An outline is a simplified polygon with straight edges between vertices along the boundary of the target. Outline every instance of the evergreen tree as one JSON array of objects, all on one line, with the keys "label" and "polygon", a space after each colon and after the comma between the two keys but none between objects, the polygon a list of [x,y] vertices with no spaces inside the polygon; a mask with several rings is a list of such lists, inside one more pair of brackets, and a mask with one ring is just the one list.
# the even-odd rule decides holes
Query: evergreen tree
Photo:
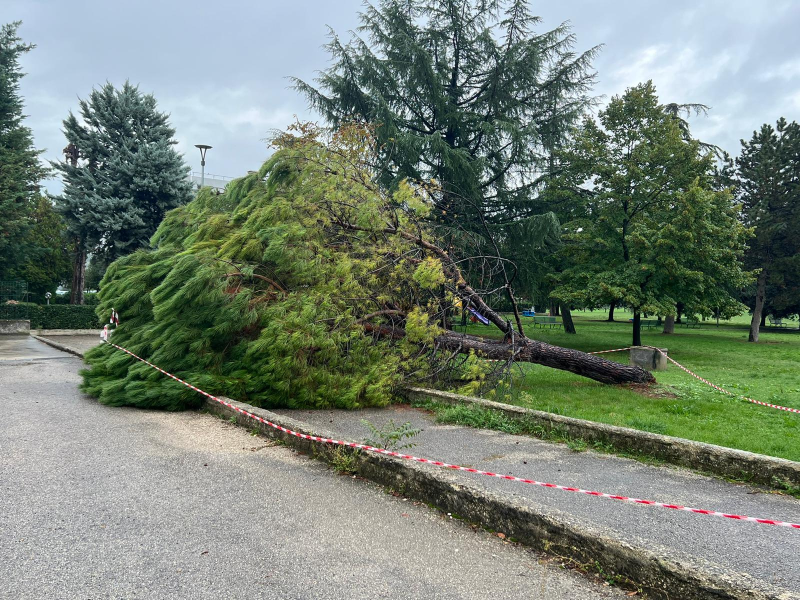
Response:
[{"label": "evergreen tree", "polygon": [[9,278],[25,257],[30,242],[26,240],[39,194],[39,182],[47,173],[37,158],[41,152],[34,148],[31,130],[23,125],[23,101],[19,94],[19,82],[24,75],[20,69],[19,61],[21,56],[35,47],[30,44],[24,44],[16,32],[21,22],[14,22],[0,27],[0,280]]},{"label": "evergreen tree", "polygon": [[566,24],[542,33],[534,31],[541,20],[530,12],[527,0],[382,0],[361,12],[360,35],[345,44],[335,34],[327,47],[334,64],[318,77],[318,88],[295,78],[295,85],[332,125],[354,120],[376,124],[380,148],[376,161],[381,184],[393,190],[402,179],[435,180],[442,188],[430,217],[449,227],[450,242],[465,247],[477,235],[484,242],[475,255],[495,254],[505,233],[502,227],[526,218],[541,218],[539,223],[521,228],[542,234],[541,244],[554,233],[552,216],[535,199],[547,177],[548,153],[590,102],[588,94],[595,78],[590,63],[598,49],[575,53],[575,38]]},{"label": "evergreen tree", "polygon": [[75,244],[74,270],[71,303],[82,303],[86,258],[88,250],[108,262],[146,245],[167,211],[187,202],[191,196],[191,185],[188,179],[188,168],[175,148],[174,130],[169,124],[167,115],[158,111],[155,98],[127,82],[118,90],[110,83],[92,91],[88,100],[80,100],[80,119],[71,113],[64,122],[64,132],[69,145],[65,148],[66,160],[53,164],[64,178],[64,192],[57,200],[59,210],[65,217]]},{"label": "evergreen tree", "polygon": [[[402,182],[391,195],[375,183],[371,166],[376,146],[365,130],[347,126],[325,141],[313,127],[304,127],[275,141],[278,150],[259,172],[232,182],[220,196],[203,189],[194,201],[169,213],[153,237],[154,248],[137,251],[110,264],[101,286],[98,314],[105,317],[113,306],[122,318],[112,340],[207,390],[266,406],[355,408],[386,403],[397,385],[450,374],[478,385],[488,370],[515,360],[540,363],[610,383],[654,381],[649,372],[526,338],[513,331],[505,318],[492,310],[464,279],[459,261],[445,249],[424,220],[438,189]],[[103,344],[86,356],[92,368],[84,373],[85,390],[107,403],[179,409],[203,400]],[[475,306],[504,336],[495,341],[440,328],[442,313],[458,304]],[[503,361],[499,364],[475,360],[475,354]]]},{"label": "evergreen tree", "polygon": [[31,217],[31,226],[26,237],[27,247],[25,258],[13,272],[13,278],[26,280],[32,301],[43,304],[46,292],[54,293],[59,285],[67,281],[71,273],[71,265],[66,226],[62,217],[55,210],[49,198],[40,196]]},{"label": "evergreen tree", "polygon": [[759,269],[749,337],[749,341],[757,343],[761,325],[767,312],[783,315],[793,313],[800,303],[795,295],[800,277],[800,192],[800,125],[780,118],[775,128],[765,123],[759,131],[754,132],[750,142],[741,141],[742,151],[736,161],[738,169],[738,183],[743,205],[744,222],[755,229],[755,239],[751,242],[746,256],[748,265],[752,268]]},{"label": "evergreen tree", "polygon": [[614,97],[597,121],[587,118],[565,160],[571,165],[571,179],[585,185],[573,192],[582,208],[568,225],[570,243],[564,248],[572,265],[562,274],[560,287],[553,294],[564,301],[590,307],[620,301],[633,309],[633,345],[641,345],[640,318],[642,313],[674,315],[676,302],[690,302],[695,313],[710,315],[717,307],[734,303],[725,290],[746,283],[739,261],[747,234],[727,193],[711,191],[711,155],[701,151],[698,141],[687,141],[677,119],[659,103],[654,86],[650,82],[628,89],[622,97]]}]

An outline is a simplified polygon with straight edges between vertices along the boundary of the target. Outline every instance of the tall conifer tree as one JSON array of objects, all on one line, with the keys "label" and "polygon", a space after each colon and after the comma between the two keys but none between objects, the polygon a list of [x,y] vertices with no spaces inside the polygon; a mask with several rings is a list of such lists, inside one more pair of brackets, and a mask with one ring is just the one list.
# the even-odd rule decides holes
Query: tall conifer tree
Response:
[{"label": "tall conifer tree", "polygon": [[23,75],[19,63],[20,57],[35,47],[31,44],[24,44],[16,32],[21,22],[14,22],[0,27],[0,280],[8,278],[14,269],[23,261],[28,243],[26,236],[32,224],[32,218],[39,195],[38,183],[46,173],[38,158],[41,152],[35,149],[31,130],[24,125],[23,102],[19,92],[19,84]]},{"label": "tall conifer tree", "polygon": [[175,130],[170,126],[167,115],[158,111],[154,95],[140,93],[138,87],[126,82],[119,90],[109,83],[92,91],[88,99],[80,101],[80,119],[71,113],[64,122],[64,132],[69,145],[65,148],[66,160],[53,164],[62,174],[65,186],[62,196],[57,199],[59,209],[65,217],[75,244],[74,270],[71,302],[82,303],[87,250],[109,262],[146,245],[167,211],[189,201],[191,194],[191,185],[188,179],[188,168],[175,148]]},{"label": "tall conifer tree", "polygon": [[[800,186],[800,125],[780,118],[774,128],[766,123],[746,142],[742,140],[742,153],[737,159],[740,192],[746,224],[755,228],[755,239],[751,241],[746,257],[750,267],[760,269],[757,284],[749,337],[749,341],[757,342],[765,312],[771,307],[772,312],[791,313],[800,305],[795,294],[800,284]],[[771,306],[768,290],[778,302],[778,306]]]},{"label": "tall conifer tree", "polygon": [[[541,247],[557,230],[557,221],[536,198],[548,178],[548,154],[587,106],[595,75],[590,64],[598,48],[579,53],[574,50],[576,40],[566,23],[550,31],[536,32],[541,19],[531,13],[527,0],[382,0],[361,12],[361,28],[349,43],[344,43],[334,34],[327,47],[334,64],[319,75],[317,87],[295,78],[295,85],[332,125],[352,120],[375,123],[381,148],[376,165],[383,186],[393,190],[402,179],[435,180],[442,188],[431,218],[446,229],[448,244],[473,248],[473,255],[502,257],[502,240],[509,236],[506,226],[542,232]],[[511,289],[515,269],[502,259],[488,263],[482,257],[473,268],[471,280],[485,282],[491,288],[508,290],[507,299],[518,314]],[[525,218],[537,222],[525,227],[517,223]]]}]

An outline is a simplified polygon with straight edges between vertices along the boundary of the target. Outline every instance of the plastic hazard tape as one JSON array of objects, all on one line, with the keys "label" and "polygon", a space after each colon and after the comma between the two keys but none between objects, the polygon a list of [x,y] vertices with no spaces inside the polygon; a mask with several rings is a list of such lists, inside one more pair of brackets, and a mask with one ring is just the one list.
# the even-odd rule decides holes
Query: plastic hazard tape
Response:
[{"label": "plastic hazard tape", "polygon": [[[665,354],[661,349],[650,346],[644,346],[653,349],[664,355],[666,359],[688,374],[716,390],[732,397],[742,399],[755,404],[798,414],[800,414],[800,409],[762,402],[743,395],[737,395],[709,381],[698,375],[669,356]],[[629,347],[588,353],[593,355],[607,353],[626,351],[633,348]]]},{"label": "plastic hazard tape", "polygon": [[512,475],[496,473],[401,453],[364,444],[321,437],[297,432],[263,418],[204,391],[153,364],[122,347],[105,340],[110,345],[120,350],[189,388],[214,401],[250,418],[289,435],[307,440],[368,451],[375,453],[452,470],[461,471],[532,485],[626,502],[730,519],[791,528],[800,529],[800,524],[777,520],[752,517],[653,501],[600,492],[517,477]]},{"label": "plastic hazard tape", "polygon": [[800,414],[800,409],[767,403],[760,401],[741,395],[737,395],[723,388],[712,383],[696,374],[670,357],[666,356],[667,360],[671,362],[690,375],[711,387],[729,396],[743,399],[751,403],[789,412]]}]

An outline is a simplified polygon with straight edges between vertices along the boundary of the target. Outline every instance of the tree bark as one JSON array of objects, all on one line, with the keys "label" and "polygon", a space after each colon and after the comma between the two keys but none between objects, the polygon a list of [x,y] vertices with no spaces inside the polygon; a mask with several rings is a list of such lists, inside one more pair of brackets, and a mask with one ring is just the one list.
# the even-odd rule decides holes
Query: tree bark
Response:
[{"label": "tree bark", "polygon": [[78,241],[73,254],[73,275],[70,293],[70,304],[84,305],[84,300],[85,275],[87,252]]},{"label": "tree bark", "polygon": [[749,342],[757,343],[759,338],[760,328],[762,325],[762,316],[764,306],[767,274],[766,269],[763,269],[758,277],[757,284],[756,301],[752,316],[749,335]]},{"label": "tree bark", "polygon": [[664,327],[662,333],[665,334],[674,334],[675,319],[675,315],[667,315],[664,323]]},{"label": "tree bark", "polygon": [[575,350],[554,346],[525,338],[525,344],[514,347],[508,343],[490,341],[484,338],[448,332],[437,337],[436,342],[443,348],[464,353],[474,350],[478,355],[488,359],[507,360],[513,356],[515,361],[535,363],[581,375],[603,383],[617,384],[624,383],[650,383],[655,381],[654,376],[641,368],[628,366]]},{"label": "tree bark", "polygon": [[575,326],[571,315],[571,311],[568,305],[562,303],[560,306],[561,312],[564,331],[569,334],[576,334]]},{"label": "tree bark", "polygon": [[610,304],[609,312],[607,320],[609,322],[614,322],[614,311],[616,306],[616,302],[612,301]]},{"label": "tree bark", "polygon": [[[504,340],[492,340],[481,337],[447,331],[436,337],[435,342],[439,348],[463,354],[473,351],[482,358],[506,361],[512,359],[518,362],[528,362],[574,373],[606,384],[647,383],[654,383],[656,378],[650,373],[643,369],[618,363],[579,351],[551,345],[523,337],[517,337],[513,344]],[[402,339],[406,332],[401,328],[366,323],[362,326],[368,331],[383,337]]]},{"label": "tree bark", "polygon": [[633,339],[632,346],[641,346],[641,317],[639,309],[634,309],[633,324]]}]

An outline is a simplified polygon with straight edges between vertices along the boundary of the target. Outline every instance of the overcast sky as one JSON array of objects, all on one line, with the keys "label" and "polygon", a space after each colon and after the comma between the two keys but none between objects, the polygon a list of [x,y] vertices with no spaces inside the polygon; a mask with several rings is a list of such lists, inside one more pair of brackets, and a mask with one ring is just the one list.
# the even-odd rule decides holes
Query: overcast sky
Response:
[{"label": "overcast sky", "polygon": [[[330,63],[323,46],[330,26],[344,38],[357,26],[361,0],[263,0],[259,2],[191,0],[140,0],[133,2],[74,0],[0,0],[2,21],[23,20],[20,36],[38,47],[24,57],[22,91],[37,147],[46,148],[45,159],[58,159],[65,144],[61,122],[93,88],[107,81],[120,86],[127,78],[145,92],[154,94],[161,110],[169,113],[187,163],[198,172],[200,157],[193,144],[204,143],[213,146],[207,157],[206,172],[236,177],[260,166],[270,153],[264,140],[274,128],[285,128],[294,118],[314,118],[304,98],[288,87],[287,75],[310,80]],[[642,81],[652,78],[663,102],[699,102],[713,107],[709,116],[692,120],[693,134],[738,155],[740,138],[749,138],[754,129],[781,116],[797,121],[800,110],[800,0],[674,0],[670,2],[639,0],[564,0],[530,3],[546,29],[570,20],[580,51],[602,43],[604,47],[594,64],[599,76],[595,93],[609,97]],[[61,188],[56,181],[46,186],[54,193]]]}]

